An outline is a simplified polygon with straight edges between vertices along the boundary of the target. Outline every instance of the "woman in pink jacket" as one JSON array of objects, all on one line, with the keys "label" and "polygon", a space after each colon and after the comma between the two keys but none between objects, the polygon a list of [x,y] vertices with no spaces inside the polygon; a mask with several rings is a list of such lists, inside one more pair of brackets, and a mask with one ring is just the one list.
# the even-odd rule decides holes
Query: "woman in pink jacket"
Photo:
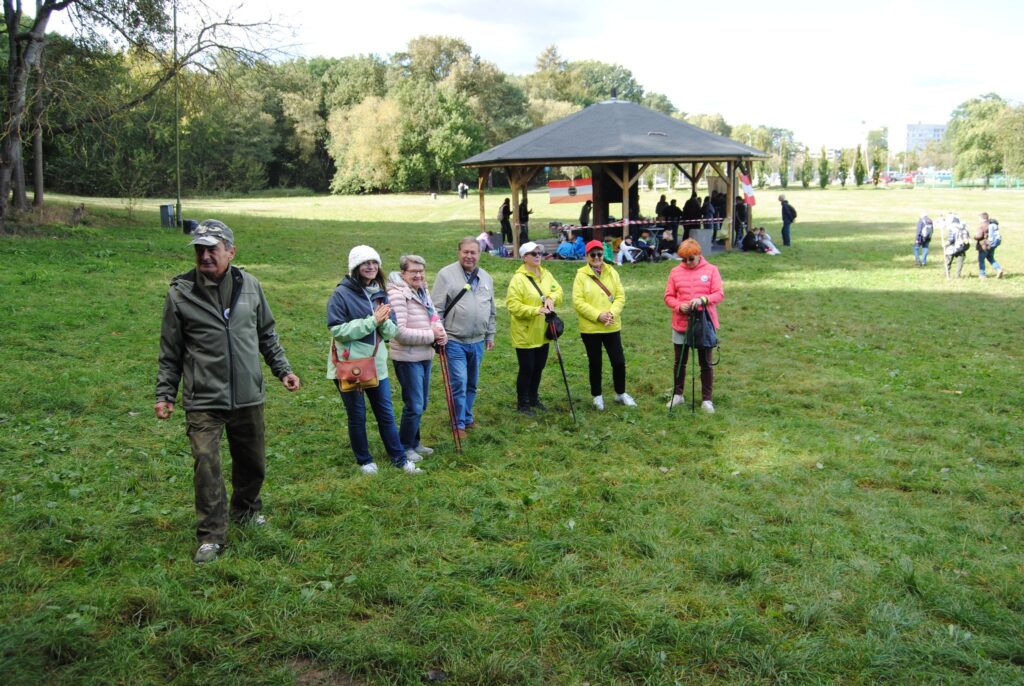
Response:
[{"label": "woman in pink jacket", "polygon": [[447,341],[446,333],[431,300],[425,277],[425,260],[417,255],[403,255],[400,259],[400,272],[391,272],[388,282],[388,296],[398,327],[395,338],[391,341],[390,354],[402,391],[403,407],[398,433],[408,461],[417,462],[424,457],[434,452],[420,442],[420,422],[428,402],[434,344],[445,345]]},{"label": "woman in pink jacket", "polygon": [[[722,280],[718,269],[702,257],[700,245],[694,239],[686,239],[680,246],[677,252],[683,261],[670,272],[664,296],[665,303],[672,311],[673,340],[675,352],[675,375],[673,395],[668,404],[670,408],[684,402],[683,391],[689,347],[684,342],[690,308],[706,307],[716,331],[719,327],[716,305],[724,299]],[[698,348],[698,358],[701,370],[702,409],[709,414],[715,412],[712,400],[713,382],[712,348]]]}]

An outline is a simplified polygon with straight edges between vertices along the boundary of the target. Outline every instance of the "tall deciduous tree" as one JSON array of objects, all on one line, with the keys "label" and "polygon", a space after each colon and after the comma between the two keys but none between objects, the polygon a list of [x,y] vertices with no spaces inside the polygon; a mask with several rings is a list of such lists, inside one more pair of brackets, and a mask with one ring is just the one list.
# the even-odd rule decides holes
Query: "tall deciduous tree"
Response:
[{"label": "tall deciduous tree", "polygon": [[956,158],[955,173],[957,179],[969,177],[983,177],[987,186],[990,177],[1001,169],[1002,157],[997,147],[998,129],[1002,117],[1008,106],[1005,100],[993,93],[972,99],[963,103],[954,110],[946,132],[946,137]]},{"label": "tall deciduous tree", "polygon": [[1024,177],[1024,105],[1019,105],[1015,107],[1007,107],[998,121],[996,141],[998,150],[1002,156],[1002,165],[1005,173]]},{"label": "tall deciduous tree", "polygon": [[[42,59],[46,42],[46,28],[54,14],[67,11],[82,40],[113,45],[149,56],[160,68],[150,76],[147,87],[122,100],[115,101],[104,111],[85,111],[86,118],[70,120],[53,126],[45,133],[51,135],[71,132],[132,109],[151,98],[172,80],[175,74],[188,65],[199,64],[203,56],[217,50],[252,56],[260,53],[249,49],[232,47],[231,33],[240,29],[254,37],[260,25],[241,25],[231,19],[230,13],[222,18],[210,19],[205,4],[198,2],[180,2],[182,14],[190,17],[192,29],[181,32],[183,47],[175,60],[171,50],[170,11],[173,0],[36,0],[34,17],[25,17],[22,0],[4,0],[4,20],[8,41],[8,58],[6,66],[7,89],[0,135],[0,229],[7,220],[9,198],[13,180],[23,178],[23,141],[29,104],[30,82],[36,72],[45,77],[45,63]],[[15,205],[20,207],[26,204],[24,185],[19,184],[15,194]]]}]

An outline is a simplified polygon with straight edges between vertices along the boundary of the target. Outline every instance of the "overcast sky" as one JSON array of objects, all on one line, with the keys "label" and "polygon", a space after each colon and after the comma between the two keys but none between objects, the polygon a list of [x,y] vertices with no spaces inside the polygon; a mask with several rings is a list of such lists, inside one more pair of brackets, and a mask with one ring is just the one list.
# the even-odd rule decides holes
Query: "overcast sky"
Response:
[{"label": "overcast sky", "polygon": [[[743,123],[790,128],[800,141],[814,147],[856,146],[868,129],[889,126],[891,150],[903,149],[907,123],[946,123],[953,109],[965,100],[993,91],[1017,104],[1024,99],[1024,79],[1020,74],[1020,34],[1024,27],[1024,2],[1003,0],[864,0],[854,3],[789,0],[691,3],[684,0],[610,1],[513,0],[508,2],[461,0],[246,0],[241,16],[273,20],[294,28],[294,36],[279,36],[297,55],[334,57],[373,53],[383,56],[402,50],[414,36],[441,34],[463,38],[480,57],[515,75],[533,72],[537,55],[553,43],[566,61],[596,59],[628,67],[645,90],[666,94],[677,108],[689,113],[721,113],[731,125]],[[237,7],[239,0],[207,0],[212,7]]]}]

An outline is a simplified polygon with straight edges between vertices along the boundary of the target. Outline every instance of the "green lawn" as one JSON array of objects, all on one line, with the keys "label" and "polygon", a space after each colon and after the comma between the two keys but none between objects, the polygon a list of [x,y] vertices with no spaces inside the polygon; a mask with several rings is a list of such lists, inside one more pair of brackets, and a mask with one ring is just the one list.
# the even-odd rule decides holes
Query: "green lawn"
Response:
[{"label": "green lawn", "polygon": [[[431,274],[454,258],[457,238],[478,232],[476,201],[423,195],[186,201],[186,218],[220,217],[235,229],[240,263],[261,279],[277,318],[282,341],[305,386],[295,395],[273,386],[268,396],[269,472],[264,494],[269,527],[231,532],[231,545],[219,562],[199,567],[190,562],[194,549],[191,466],[182,413],[158,423],[152,411],[161,306],[170,277],[191,267],[184,235],[158,226],[155,200],[139,205],[129,220],[117,200],[57,198],[88,205],[90,225],[0,237],[0,352],[0,684],[419,684],[444,672],[453,684],[1024,684],[1024,503],[1021,496],[1024,392],[1024,193],[1009,190],[789,190],[800,215],[792,248],[777,258],[736,253],[712,256],[725,281],[715,416],[665,411],[671,377],[669,314],[660,299],[671,263],[623,268],[628,387],[641,406],[598,413],[589,403],[585,358],[570,309],[562,347],[580,424],[572,424],[553,354],[541,388],[551,414],[527,421],[514,414],[515,355],[508,342],[508,313],[500,308],[498,346],[486,359],[477,410],[482,427],[453,454],[438,374],[424,425],[425,442],[439,449],[416,478],[386,468],[374,479],[359,474],[347,445],[344,410],[324,372],[327,349],[324,307],[355,243],[371,243],[392,270],[403,252],[423,254]],[[917,214],[951,209],[972,223],[983,209],[1002,221],[1004,279],[979,281],[972,250],[963,281],[945,281],[938,244],[926,269],[914,268],[911,247]],[[761,191],[755,217],[780,243],[777,192]],[[536,192],[534,225],[573,220],[579,206],[551,206]],[[484,260],[502,294],[516,263]],[[549,265],[568,289],[576,264]],[[488,197],[488,223],[498,200]],[[648,212],[657,197],[640,198]]]}]

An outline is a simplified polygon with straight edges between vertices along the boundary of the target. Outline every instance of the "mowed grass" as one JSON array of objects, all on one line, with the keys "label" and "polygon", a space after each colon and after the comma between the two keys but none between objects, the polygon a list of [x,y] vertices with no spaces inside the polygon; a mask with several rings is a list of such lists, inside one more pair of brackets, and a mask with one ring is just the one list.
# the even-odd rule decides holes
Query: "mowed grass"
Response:
[{"label": "mowed grass", "polygon": [[[414,684],[442,677],[455,684],[1011,684],[1024,682],[1024,604],[1021,323],[1024,319],[1024,197],[1019,191],[854,190],[788,191],[800,214],[792,248],[779,257],[716,253],[725,286],[714,417],[665,408],[672,373],[668,312],[660,300],[671,263],[623,268],[628,385],[640,408],[597,412],[590,404],[585,358],[570,306],[562,349],[580,423],[571,422],[553,350],[541,391],[552,412],[528,421],[513,413],[515,359],[502,306],[497,347],[485,361],[477,410],[481,427],[453,453],[438,372],[423,429],[425,442],[438,448],[417,478],[386,468],[374,479],[359,474],[348,448],[343,407],[326,375],[325,303],[357,242],[376,246],[391,270],[405,251],[425,255],[430,274],[454,259],[457,238],[478,232],[476,201],[440,195],[186,202],[186,217],[218,216],[235,228],[240,263],[263,281],[283,343],[304,386],[296,395],[272,385],[267,400],[269,466],[264,498],[269,527],[231,530],[228,552],[214,564],[195,566],[190,458],[181,412],[161,423],[152,414],[160,313],[169,278],[191,267],[185,236],[158,226],[155,201],[127,220],[117,201],[87,200],[91,225],[0,238],[0,351],[0,682],[12,684]],[[973,250],[961,281],[944,280],[938,244],[926,269],[914,268],[911,246],[918,211],[951,210],[973,223],[982,209],[1002,220],[1005,279],[978,281]],[[560,209],[534,193],[534,236],[549,219],[571,221],[579,206]],[[762,191],[754,216],[780,242],[776,192]],[[503,295],[516,261],[483,260]],[[565,289],[578,265],[548,263]],[[384,456],[371,422],[371,447]]]}]

